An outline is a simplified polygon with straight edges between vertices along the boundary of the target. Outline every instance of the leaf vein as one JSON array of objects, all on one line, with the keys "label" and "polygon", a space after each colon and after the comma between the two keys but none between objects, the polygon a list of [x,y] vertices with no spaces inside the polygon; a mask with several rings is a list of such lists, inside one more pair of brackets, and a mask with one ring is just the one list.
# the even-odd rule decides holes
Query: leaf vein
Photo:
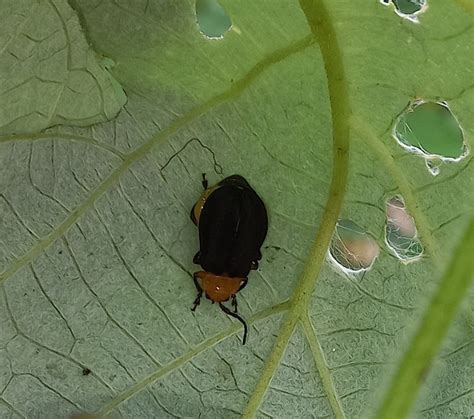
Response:
[{"label": "leaf vein", "polygon": [[11,277],[16,272],[28,263],[37,257],[48,247],[65,233],[84,213],[88,211],[101,196],[117,183],[119,179],[134,163],[142,158],[156,145],[163,142],[180,129],[218,105],[239,97],[266,69],[294,54],[304,50],[314,43],[314,38],[310,35],[285,47],[275,51],[254,65],[245,76],[233,83],[230,89],[213,97],[203,104],[196,107],[181,117],[172,122],[168,127],[151,138],[144,144],[125,156],[125,160],[91,192],[85,201],[73,210],[66,219],[22,256],[13,261],[9,268],[0,274],[0,283]]},{"label": "leaf vein", "polygon": [[310,346],[311,352],[312,352],[315,364],[320,376],[322,384],[334,414],[337,419],[345,418],[340,399],[331,376],[331,371],[324,356],[322,348],[318,340],[314,327],[308,314],[306,312],[301,320],[306,338]]},{"label": "leaf vein", "polygon": [[[97,413],[102,416],[106,416],[120,404],[129,399],[152,384],[191,361],[206,350],[214,347],[221,342],[237,333],[241,329],[241,325],[233,322],[227,329],[205,340],[186,353],[178,357],[171,362],[163,366],[153,373],[144,379],[136,383],[128,389],[117,396],[113,399]],[[287,309],[289,304],[285,302],[263,310],[247,320],[249,325],[259,320],[262,320]]]}]

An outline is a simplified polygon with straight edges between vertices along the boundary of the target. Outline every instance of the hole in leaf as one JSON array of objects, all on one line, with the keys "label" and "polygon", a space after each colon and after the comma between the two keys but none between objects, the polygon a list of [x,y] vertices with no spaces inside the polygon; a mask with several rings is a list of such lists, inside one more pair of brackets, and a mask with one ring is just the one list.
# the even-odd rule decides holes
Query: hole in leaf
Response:
[{"label": "hole in leaf", "polygon": [[413,217],[407,212],[403,198],[396,196],[388,200],[386,204],[386,210],[387,222],[385,230],[385,240],[388,247],[400,260],[406,263],[412,262],[421,258],[423,251],[423,247],[417,237],[417,229]]},{"label": "hole in leaf", "polygon": [[208,38],[213,39],[222,39],[226,31],[227,31],[233,26],[230,18],[224,9],[217,0],[196,0],[196,14],[197,20],[201,33]]},{"label": "hole in leaf", "polygon": [[330,247],[329,256],[330,261],[336,265],[346,273],[356,273],[369,270],[377,257],[379,253],[379,246],[369,234],[357,224],[350,220],[338,220]]},{"label": "hole in leaf", "polygon": [[408,150],[424,157],[428,168],[433,175],[438,175],[442,161],[452,161],[457,162],[467,156],[468,150],[465,140],[463,131],[454,115],[453,115],[446,102],[429,102],[420,100],[413,103],[402,113],[394,127],[393,136],[401,146]]},{"label": "hole in leaf", "polygon": [[426,11],[427,7],[427,0],[380,0],[381,3],[387,6],[388,5],[393,4],[396,13],[401,17],[409,20],[419,24],[418,15]]}]

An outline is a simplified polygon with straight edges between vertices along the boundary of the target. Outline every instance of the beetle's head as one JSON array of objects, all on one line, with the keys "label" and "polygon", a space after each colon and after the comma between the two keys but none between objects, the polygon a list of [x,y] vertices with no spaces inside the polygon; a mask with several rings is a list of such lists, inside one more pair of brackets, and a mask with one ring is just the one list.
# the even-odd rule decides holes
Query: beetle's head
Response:
[{"label": "beetle's head", "polygon": [[223,302],[227,300],[238,292],[241,286],[245,282],[245,278],[233,277],[222,275],[216,275],[210,272],[200,271],[195,274],[198,282],[208,299],[214,302]]},{"label": "beetle's head", "polygon": [[236,311],[234,312],[230,311],[227,307],[222,304],[222,302],[226,301],[237,293],[246,280],[246,278],[233,277],[222,275],[216,275],[209,272],[201,271],[194,274],[201,288],[205,293],[207,298],[214,302],[218,303],[222,311],[228,315],[235,318],[241,322],[244,326],[243,345],[246,342],[248,331],[247,325],[244,319],[238,315]]}]

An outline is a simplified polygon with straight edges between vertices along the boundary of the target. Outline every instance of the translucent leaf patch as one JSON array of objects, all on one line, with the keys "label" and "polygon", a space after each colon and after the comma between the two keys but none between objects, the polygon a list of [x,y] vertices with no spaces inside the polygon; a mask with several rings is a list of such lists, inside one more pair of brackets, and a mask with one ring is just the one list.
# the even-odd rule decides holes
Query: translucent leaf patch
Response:
[{"label": "translucent leaf patch", "polygon": [[385,230],[385,237],[386,243],[389,248],[398,258],[404,262],[411,262],[420,258],[423,253],[423,247],[417,237],[417,231],[413,217],[408,213],[402,198],[397,196],[388,200],[386,204],[387,222]]},{"label": "translucent leaf patch", "polygon": [[347,273],[357,273],[370,269],[379,253],[379,247],[375,240],[363,229],[357,224],[350,220],[339,220],[336,226],[329,253],[330,260]]}]

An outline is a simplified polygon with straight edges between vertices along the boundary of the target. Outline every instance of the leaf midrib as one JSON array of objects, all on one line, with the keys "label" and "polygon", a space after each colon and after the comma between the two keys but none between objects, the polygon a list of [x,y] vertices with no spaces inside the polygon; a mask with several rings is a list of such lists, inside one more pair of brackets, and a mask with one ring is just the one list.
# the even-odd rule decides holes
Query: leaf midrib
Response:
[{"label": "leaf midrib", "polygon": [[[348,173],[350,127],[349,124],[350,110],[347,85],[341,52],[334,27],[331,21],[329,13],[322,0],[300,0],[300,6],[305,15],[314,37],[318,42],[321,51],[327,79],[331,111],[333,148],[333,163],[330,190],[328,197],[315,239],[309,253],[303,272],[290,301],[290,307],[284,320],[272,351],[262,371],[260,378],[243,414],[243,418],[250,418],[254,417],[263,400],[265,394],[297,324],[307,314],[309,305],[337,221],[343,204]],[[339,418],[344,417],[336,392],[331,380],[323,379],[322,383],[326,392],[335,416]],[[315,363],[318,371],[325,371],[327,367],[324,358],[317,353],[313,353]],[[317,341],[316,333],[313,338]]]}]

